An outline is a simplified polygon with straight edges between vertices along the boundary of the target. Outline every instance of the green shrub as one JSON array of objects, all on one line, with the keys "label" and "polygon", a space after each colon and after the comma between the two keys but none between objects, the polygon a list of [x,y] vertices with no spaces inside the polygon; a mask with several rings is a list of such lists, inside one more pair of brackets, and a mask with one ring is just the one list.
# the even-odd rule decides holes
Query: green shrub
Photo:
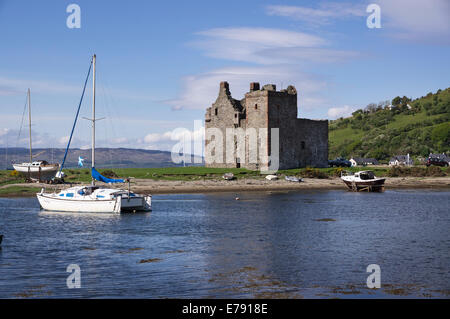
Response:
[{"label": "green shrub", "polygon": [[18,177],[19,176],[19,172],[15,171],[17,170],[12,170],[14,171],[11,171],[9,175],[12,177]]},{"label": "green shrub", "polygon": [[118,178],[118,176],[114,171],[110,170],[104,170],[100,173],[104,176],[108,178]]},{"label": "green shrub", "polygon": [[329,177],[326,173],[316,168],[307,167],[300,172],[303,177],[310,178],[314,178],[325,179]]}]

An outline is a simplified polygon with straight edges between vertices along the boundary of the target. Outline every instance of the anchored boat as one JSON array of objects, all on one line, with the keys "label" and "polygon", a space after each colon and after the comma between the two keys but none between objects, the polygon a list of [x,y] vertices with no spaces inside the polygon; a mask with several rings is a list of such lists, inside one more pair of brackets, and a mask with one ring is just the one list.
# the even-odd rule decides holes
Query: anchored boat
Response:
[{"label": "anchored boat", "polygon": [[385,178],[377,178],[372,171],[360,171],[353,174],[353,173],[345,171],[341,173],[341,179],[347,186],[350,190],[355,191],[383,191],[384,189]]},{"label": "anchored boat", "polygon": [[[74,130],[92,65],[93,67],[93,90],[92,119],[88,119],[92,122],[92,167],[91,169],[92,181],[91,185],[71,187],[60,191],[59,193],[46,193],[44,188],[37,195],[40,204],[43,209],[51,211],[76,212],[111,213],[118,213],[128,211],[151,211],[151,195],[141,195],[131,192],[129,185],[127,190],[96,186],[94,181],[99,181],[110,184],[117,183],[124,183],[123,179],[111,179],[101,175],[95,168],[95,124],[96,120],[95,115],[95,71],[96,55],[94,55],[91,62],[77,113],[61,167],[58,173],[61,175]],[[127,184],[130,185],[129,179]]]},{"label": "anchored boat", "polygon": [[151,211],[151,195],[144,196],[136,194],[130,191],[119,189],[108,188],[100,186],[76,186],[61,191],[58,193],[45,193],[43,189],[37,196],[38,200],[43,209],[51,211],[76,212],[111,213],[142,211]]}]

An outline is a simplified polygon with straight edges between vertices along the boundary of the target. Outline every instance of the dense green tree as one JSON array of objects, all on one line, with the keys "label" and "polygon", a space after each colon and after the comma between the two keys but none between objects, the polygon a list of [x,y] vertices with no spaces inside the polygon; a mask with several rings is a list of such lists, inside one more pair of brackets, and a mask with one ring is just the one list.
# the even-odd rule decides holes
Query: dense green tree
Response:
[{"label": "dense green tree", "polygon": [[394,98],[391,103],[393,106],[397,106],[400,105],[400,104],[402,100],[400,96],[398,96]]},{"label": "dense green tree", "polygon": [[440,153],[441,152],[448,151],[448,150],[450,143],[450,123],[443,123],[434,127],[432,131],[431,132],[431,139],[436,146]]}]

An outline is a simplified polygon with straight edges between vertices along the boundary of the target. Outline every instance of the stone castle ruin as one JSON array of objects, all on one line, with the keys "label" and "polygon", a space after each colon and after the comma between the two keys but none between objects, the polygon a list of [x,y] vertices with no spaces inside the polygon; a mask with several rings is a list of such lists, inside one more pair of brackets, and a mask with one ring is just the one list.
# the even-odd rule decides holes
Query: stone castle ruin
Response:
[{"label": "stone castle ruin", "polygon": [[292,85],[278,92],[275,85],[271,84],[265,85],[260,89],[259,83],[250,83],[250,90],[241,101],[232,98],[228,82],[221,82],[218,97],[211,107],[207,108],[205,118],[205,162],[207,167],[232,168],[245,168],[254,170],[287,169],[310,166],[315,167],[327,167],[328,161],[328,120],[313,120],[297,118],[297,91]]}]

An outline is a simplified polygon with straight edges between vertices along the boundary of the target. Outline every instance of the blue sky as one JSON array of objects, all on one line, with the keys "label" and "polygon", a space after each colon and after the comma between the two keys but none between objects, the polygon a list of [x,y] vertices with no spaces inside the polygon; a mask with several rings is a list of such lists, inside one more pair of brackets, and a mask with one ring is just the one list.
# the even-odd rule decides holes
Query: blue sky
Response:
[{"label": "blue sky", "polygon": [[[450,2],[446,0],[386,0],[335,2],[325,1],[107,1],[42,1],[0,0],[0,147],[26,146],[27,140],[24,132],[18,137],[27,88],[32,92],[34,147],[65,147],[92,54],[97,53],[97,115],[106,119],[98,124],[97,145],[111,147],[130,147],[169,150],[175,142],[171,138],[171,131],[182,126],[192,131],[195,120],[202,120],[206,109],[216,98],[220,81],[229,81],[233,97],[240,99],[248,89],[249,82],[274,83],[279,88],[294,84],[299,92],[299,117],[333,119],[348,115],[355,109],[400,95],[415,98],[450,86]],[[87,147],[90,142],[89,122],[80,119],[73,142],[73,147]],[[381,8],[381,29],[368,29],[366,6],[376,2]],[[68,29],[66,7],[73,2],[81,7],[81,29]],[[91,90],[89,86],[82,109],[82,116],[90,116]]]}]

